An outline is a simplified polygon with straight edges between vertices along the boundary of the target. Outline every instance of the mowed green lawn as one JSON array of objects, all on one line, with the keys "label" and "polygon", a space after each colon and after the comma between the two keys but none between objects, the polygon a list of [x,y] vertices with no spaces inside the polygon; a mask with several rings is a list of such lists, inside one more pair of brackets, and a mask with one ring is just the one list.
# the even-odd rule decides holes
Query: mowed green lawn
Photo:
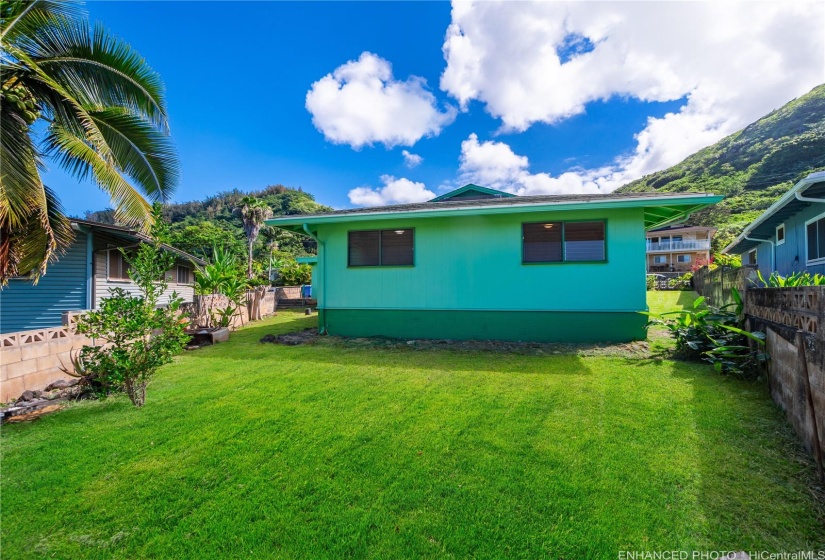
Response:
[{"label": "mowed green lawn", "polygon": [[[705,365],[667,360],[551,354],[537,355],[370,346],[326,340],[313,346],[289,347],[258,343],[260,336],[314,326],[316,319],[284,311],[278,316],[235,333],[229,343],[186,354],[160,371],[143,410],[134,409],[125,398],[83,403],[30,423],[2,427],[2,558],[468,558],[616,558],[620,550],[807,550],[825,547],[821,507],[810,490],[814,474],[812,464],[762,386],[721,377]],[[692,301],[692,294],[652,293],[651,306],[659,310]]]}]

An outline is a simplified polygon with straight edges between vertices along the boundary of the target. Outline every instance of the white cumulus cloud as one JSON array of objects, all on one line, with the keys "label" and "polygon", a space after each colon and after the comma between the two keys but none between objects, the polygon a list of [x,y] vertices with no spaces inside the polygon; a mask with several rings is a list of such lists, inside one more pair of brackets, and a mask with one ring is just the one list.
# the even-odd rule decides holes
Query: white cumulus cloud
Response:
[{"label": "white cumulus cloud", "polygon": [[568,172],[555,177],[545,173],[533,173],[529,171],[529,161],[527,157],[515,154],[505,142],[491,141],[479,142],[477,134],[471,134],[468,139],[462,142],[459,172],[459,180],[461,184],[472,183],[522,196],[529,195],[576,193],[591,193],[608,192],[601,188],[596,176],[592,173]]},{"label": "white cumulus cloud", "polygon": [[390,147],[398,145],[410,146],[423,137],[435,135],[454,120],[457,111],[453,106],[440,111],[434,96],[427,88],[424,78],[412,76],[402,82],[393,77],[391,65],[388,61],[372,53],[365,52],[356,60],[347,62],[313,84],[306,96],[306,108],[311,113],[313,123],[331,142],[347,144],[356,149],[377,143]]},{"label": "white cumulus cloud", "polygon": [[425,183],[415,182],[405,178],[399,178],[389,175],[382,175],[380,178],[384,186],[379,188],[359,187],[349,191],[348,196],[351,203],[358,206],[378,206],[422,202],[430,200],[436,197],[435,193],[426,189]]},{"label": "white cumulus cloud", "polygon": [[412,153],[407,150],[402,150],[402,155],[404,159],[405,165],[410,168],[416,167],[418,165],[423,161],[423,157],[417,154]]},{"label": "white cumulus cloud", "polygon": [[[609,191],[645,174],[673,165],[692,153],[741,128],[825,80],[825,5],[821,2],[522,2],[462,1],[453,3],[452,17],[443,48],[447,65],[441,77],[441,88],[457,99],[464,110],[472,100],[480,101],[491,115],[502,120],[503,131],[523,131],[535,123],[554,123],[585,111],[587,104],[617,97],[653,101],[686,100],[679,111],[648,120],[646,127],[637,134],[635,149],[604,169],[573,172],[572,185],[594,183]],[[495,152],[511,164],[500,168],[484,167],[492,175],[519,168],[519,156],[504,154],[506,144],[484,142],[477,150]],[[576,54],[563,53],[564,45],[576,45]]]}]

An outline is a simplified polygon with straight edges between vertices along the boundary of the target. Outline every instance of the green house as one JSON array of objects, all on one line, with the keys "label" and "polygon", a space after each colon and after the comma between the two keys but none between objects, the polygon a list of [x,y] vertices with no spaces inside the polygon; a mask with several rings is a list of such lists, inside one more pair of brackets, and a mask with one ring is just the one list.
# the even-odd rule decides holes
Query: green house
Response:
[{"label": "green house", "polygon": [[637,312],[646,310],[645,253],[645,230],[684,220],[689,214],[721,200],[720,196],[698,193],[516,196],[471,184],[428,202],[284,217],[268,220],[266,224],[311,236],[318,242],[318,258],[313,270],[313,295],[318,300],[319,330],[340,336],[537,341],[626,341],[644,338],[645,317]]}]

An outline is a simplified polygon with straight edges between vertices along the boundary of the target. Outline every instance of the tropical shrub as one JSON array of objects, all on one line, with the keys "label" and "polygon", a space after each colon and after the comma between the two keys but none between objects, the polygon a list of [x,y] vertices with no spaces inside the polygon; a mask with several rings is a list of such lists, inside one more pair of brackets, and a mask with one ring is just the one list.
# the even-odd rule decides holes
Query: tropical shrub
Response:
[{"label": "tropical shrub", "polygon": [[646,276],[646,287],[647,291],[652,291],[656,289],[656,279],[655,275],[650,274]]},{"label": "tropical shrub", "polygon": [[692,290],[692,283],[693,273],[686,273],[676,278],[670,279],[668,282],[668,288],[674,290]]},{"label": "tropical shrub", "polygon": [[312,267],[308,264],[298,263],[294,261],[287,261],[278,268],[279,274],[278,283],[289,286],[308,284],[311,282]]},{"label": "tropical shrub", "polygon": [[198,295],[225,295],[229,301],[226,306],[218,306],[214,299],[208,302],[205,316],[209,327],[230,327],[233,318],[245,303],[246,293],[249,287],[249,283],[246,279],[235,255],[230,251],[220,247],[213,247],[212,262],[195,270],[195,290]]},{"label": "tropical shrub", "polygon": [[812,275],[806,271],[804,272],[796,272],[786,277],[781,275],[775,271],[766,280],[761,273],[761,271],[757,271],[758,279],[762,286],[771,288],[817,286],[821,286],[825,285],[825,275],[817,274]]},{"label": "tropical shrub", "polygon": [[183,348],[189,338],[184,332],[186,321],[179,318],[178,311],[182,300],[174,291],[167,306],[158,307],[159,299],[168,286],[165,275],[175,262],[174,256],[162,250],[159,242],[142,244],[132,258],[126,257],[131,266],[129,275],[140,289],[141,295],[133,295],[120,288],[111,289],[108,297],[102,299],[100,308],[89,312],[78,318],[77,331],[93,339],[100,340],[105,344],[98,346],[85,346],[81,349],[77,361],[88,378],[87,383],[101,394],[124,390],[135,407],[141,407],[145,404],[146,388],[158,367],[170,362]]},{"label": "tropical shrub", "polygon": [[[764,370],[764,365],[768,357],[765,351],[765,334],[760,332],[751,333],[743,329],[742,300],[737,290],[732,290],[735,303],[718,308],[706,305],[704,296],[695,300],[691,309],[665,313],[658,315],[644,313],[652,318],[648,326],[656,324],[665,326],[676,341],[677,352],[688,359],[697,359],[711,363],[719,373],[734,375],[744,379],[754,379],[759,377]],[[750,346],[750,341],[755,342],[756,350]]]},{"label": "tropical shrub", "polygon": [[723,253],[714,253],[711,260],[711,267],[714,268],[718,267],[741,268],[742,264],[740,255],[731,255]]}]

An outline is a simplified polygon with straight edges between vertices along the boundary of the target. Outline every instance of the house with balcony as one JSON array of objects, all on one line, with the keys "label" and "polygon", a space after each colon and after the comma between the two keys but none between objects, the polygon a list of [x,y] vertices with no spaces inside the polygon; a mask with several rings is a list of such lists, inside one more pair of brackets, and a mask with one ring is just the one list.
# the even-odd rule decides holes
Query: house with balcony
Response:
[{"label": "house with balcony", "polygon": [[674,225],[651,230],[646,233],[646,249],[647,273],[666,272],[689,272],[697,266],[701,266],[710,262],[711,252],[711,241],[718,229],[711,227],[684,225]]}]

